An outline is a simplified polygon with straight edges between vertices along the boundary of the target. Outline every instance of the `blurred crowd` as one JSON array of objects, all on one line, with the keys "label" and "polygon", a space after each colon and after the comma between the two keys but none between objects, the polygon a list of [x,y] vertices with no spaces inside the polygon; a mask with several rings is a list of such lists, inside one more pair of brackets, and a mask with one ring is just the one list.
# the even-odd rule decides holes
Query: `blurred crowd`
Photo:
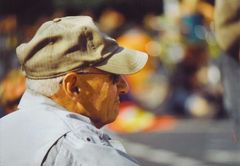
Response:
[{"label": "blurred crowd", "polygon": [[[104,32],[117,39],[118,43],[122,46],[147,52],[149,55],[149,60],[144,70],[132,76],[126,76],[131,90],[129,93],[121,97],[122,103],[119,117],[122,121],[117,120],[116,124],[124,126],[123,120],[129,120],[129,126],[131,123],[138,124],[135,120],[141,118],[145,121],[150,121],[160,116],[170,115],[176,117],[199,118],[223,118],[227,117],[227,111],[223,106],[223,92],[221,80],[221,51],[218,46],[215,39],[213,29],[213,16],[214,4],[206,0],[164,0],[159,10],[162,8],[162,13],[146,12],[140,21],[133,21],[127,17],[127,15],[117,8],[107,6],[96,13],[94,9],[90,9],[79,11],[78,15],[91,15]],[[56,10],[50,15],[40,15],[30,24],[19,23],[17,14],[0,16],[0,117],[15,110],[18,103],[25,88],[25,84],[24,73],[21,73],[15,54],[15,49],[17,45],[30,39],[37,29],[43,22],[58,17],[69,15],[68,11],[62,10]],[[140,125],[142,129],[149,127]]]}]

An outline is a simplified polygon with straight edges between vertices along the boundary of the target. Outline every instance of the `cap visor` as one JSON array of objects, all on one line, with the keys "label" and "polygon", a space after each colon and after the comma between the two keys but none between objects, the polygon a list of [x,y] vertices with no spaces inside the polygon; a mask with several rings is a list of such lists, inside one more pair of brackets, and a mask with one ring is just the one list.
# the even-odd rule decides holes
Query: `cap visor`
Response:
[{"label": "cap visor", "polygon": [[144,67],[147,62],[148,58],[148,56],[146,53],[135,50],[130,49],[126,48],[119,47],[119,49],[109,58],[98,66],[96,66],[96,68],[101,70],[116,74],[133,74],[139,71]]}]

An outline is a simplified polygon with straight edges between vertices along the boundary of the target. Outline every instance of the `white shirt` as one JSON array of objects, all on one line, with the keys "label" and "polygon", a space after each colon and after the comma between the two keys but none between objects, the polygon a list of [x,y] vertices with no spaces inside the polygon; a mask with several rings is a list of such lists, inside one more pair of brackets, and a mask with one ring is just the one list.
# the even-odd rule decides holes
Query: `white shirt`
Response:
[{"label": "white shirt", "polygon": [[123,147],[120,143],[118,144],[102,131],[96,128],[91,122],[89,118],[82,116],[78,114],[69,112],[57,104],[49,98],[26,91],[21,100],[19,106],[19,110],[0,119],[0,166],[70,166],[134,166],[138,165],[136,161],[127,155]]}]

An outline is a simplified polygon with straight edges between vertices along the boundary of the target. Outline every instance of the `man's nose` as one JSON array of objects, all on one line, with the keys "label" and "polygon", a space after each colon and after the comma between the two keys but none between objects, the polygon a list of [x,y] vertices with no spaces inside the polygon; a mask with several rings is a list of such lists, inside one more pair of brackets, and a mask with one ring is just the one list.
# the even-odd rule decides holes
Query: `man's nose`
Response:
[{"label": "man's nose", "polygon": [[129,91],[129,87],[127,82],[123,76],[119,76],[121,77],[117,85],[119,93],[122,94],[128,93]]}]

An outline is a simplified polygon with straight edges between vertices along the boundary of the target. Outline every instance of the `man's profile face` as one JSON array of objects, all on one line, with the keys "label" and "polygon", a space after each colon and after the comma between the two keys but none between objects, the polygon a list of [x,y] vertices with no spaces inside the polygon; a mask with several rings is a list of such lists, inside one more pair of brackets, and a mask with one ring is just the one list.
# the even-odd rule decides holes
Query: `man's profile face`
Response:
[{"label": "man's profile face", "polygon": [[81,98],[81,102],[84,108],[85,107],[90,113],[90,117],[94,122],[102,124],[105,124],[113,122],[116,118],[118,114],[119,108],[119,102],[120,104],[119,97],[120,93],[127,93],[128,91],[128,86],[126,82],[123,77],[119,75],[117,79],[115,75],[96,69],[91,69],[90,68],[89,73],[97,73],[95,74],[86,74],[82,75],[80,74],[78,75],[79,79],[78,78],[78,84],[80,88],[80,92],[79,97]]}]

